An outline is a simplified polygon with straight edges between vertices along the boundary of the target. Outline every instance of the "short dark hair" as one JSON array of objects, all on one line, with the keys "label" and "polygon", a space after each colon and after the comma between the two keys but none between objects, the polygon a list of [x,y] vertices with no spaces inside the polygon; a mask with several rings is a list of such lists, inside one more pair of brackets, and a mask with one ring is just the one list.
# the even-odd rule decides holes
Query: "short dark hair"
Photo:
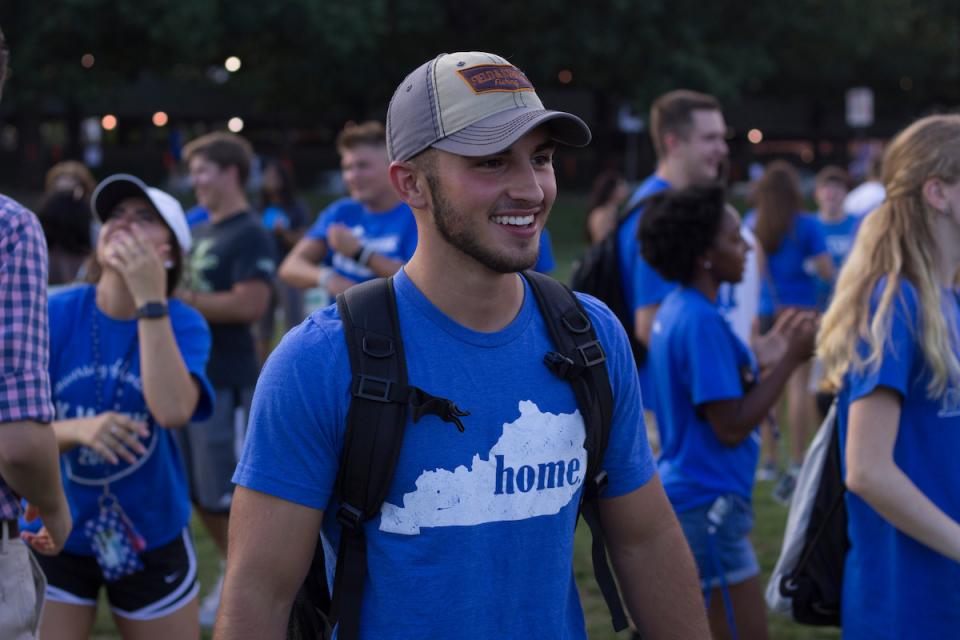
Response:
[{"label": "short dark hair", "polygon": [[698,259],[713,245],[720,230],[725,210],[725,190],[720,185],[692,186],[681,190],[661,192],[648,200],[642,215],[638,236],[643,258],[666,280],[688,283],[694,275]]},{"label": "short dark hair", "polygon": [[358,124],[352,122],[348,123],[338,135],[336,139],[336,145],[338,152],[342,154],[345,150],[349,150],[361,145],[386,145],[386,134],[384,126],[380,121],[366,121]]},{"label": "short dark hair", "polygon": [[89,201],[81,194],[61,191],[47,194],[37,210],[37,216],[41,224],[49,249],[58,249],[70,254],[86,256],[92,249],[90,227],[93,219]]},{"label": "short dark hair", "polygon": [[835,165],[828,165],[823,168],[816,174],[815,185],[818,187],[824,184],[832,182],[840,184],[845,188],[849,188],[849,177],[847,171],[840,167]]},{"label": "short dark hair", "polygon": [[693,112],[698,110],[715,111],[723,111],[720,102],[713,96],[699,92],[683,89],[679,89],[664,94],[655,100],[651,107],[650,114],[650,130],[657,157],[662,158],[666,152],[665,143],[665,138],[668,133],[672,133],[682,138],[687,136],[693,121]]},{"label": "short dark hair", "polygon": [[236,167],[241,189],[245,186],[250,174],[251,163],[254,155],[252,146],[245,138],[233,133],[222,131],[217,131],[202,136],[191,141],[183,147],[183,158],[188,163],[196,156],[201,156],[212,162],[222,169],[230,167]]}]

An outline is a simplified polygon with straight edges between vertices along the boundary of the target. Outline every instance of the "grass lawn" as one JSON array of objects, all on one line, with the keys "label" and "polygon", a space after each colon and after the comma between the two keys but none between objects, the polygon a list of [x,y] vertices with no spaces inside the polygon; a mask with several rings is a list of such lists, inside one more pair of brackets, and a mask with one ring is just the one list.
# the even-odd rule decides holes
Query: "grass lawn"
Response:
[{"label": "grass lawn", "polygon": [[[587,197],[575,195],[561,198],[555,207],[549,226],[558,267],[554,275],[565,282],[569,278],[570,265],[583,251],[583,223],[587,205]],[[580,526],[577,531],[574,570],[581,594],[586,615],[588,632],[591,639],[624,638],[628,633],[614,634],[605,605],[593,579],[589,549],[589,534],[585,526]],[[757,483],[754,503],[756,514],[753,540],[764,575],[764,583],[777,558],[786,517],[786,509],[770,499],[771,483]],[[218,557],[212,543],[199,523],[195,520],[193,528],[200,567],[201,595],[205,594],[215,580],[218,569]],[[770,616],[771,639],[780,640],[807,640],[840,638],[836,630],[799,626],[784,619]],[[93,637],[99,640],[118,638],[108,611],[102,602]],[[203,638],[209,638],[211,634],[205,633]]]}]

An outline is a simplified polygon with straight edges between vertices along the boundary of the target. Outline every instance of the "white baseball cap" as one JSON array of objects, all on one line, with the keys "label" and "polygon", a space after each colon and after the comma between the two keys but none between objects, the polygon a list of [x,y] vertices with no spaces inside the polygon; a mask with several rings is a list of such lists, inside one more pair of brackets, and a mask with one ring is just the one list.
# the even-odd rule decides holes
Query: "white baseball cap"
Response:
[{"label": "white baseball cap", "polygon": [[573,146],[585,146],[591,139],[590,130],[580,118],[572,114],[545,109],[527,75],[500,56],[482,52],[460,52],[440,55],[417,68],[397,87],[388,109],[386,131],[388,153],[391,160],[408,160],[431,146],[458,155],[474,157],[496,153],[507,148],[535,127],[545,123],[554,141]]},{"label": "white baseball cap", "polygon": [[147,185],[137,177],[127,174],[116,174],[106,178],[98,184],[91,197],[91,207],[98,220],[102,223],[109,219],[116,205],[126,198],[135,197],[143,197],[151,203],[173,233],[184,254],[189,251],[192,241],[191,233],[181,204],[172,196],[161,190]]}]

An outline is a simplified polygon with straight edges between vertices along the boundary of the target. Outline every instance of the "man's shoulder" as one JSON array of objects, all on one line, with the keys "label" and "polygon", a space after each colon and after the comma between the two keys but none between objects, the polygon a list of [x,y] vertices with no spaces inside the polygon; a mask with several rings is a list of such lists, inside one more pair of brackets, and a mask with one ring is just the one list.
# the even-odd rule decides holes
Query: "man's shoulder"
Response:
[{"label": "man's shoulder", "polygon": [[32,212],[19,202],[0,193],[0,237],[7,239],[12,238],[18,239],[24,233],[41,238],[43,234],[38,220]]}]

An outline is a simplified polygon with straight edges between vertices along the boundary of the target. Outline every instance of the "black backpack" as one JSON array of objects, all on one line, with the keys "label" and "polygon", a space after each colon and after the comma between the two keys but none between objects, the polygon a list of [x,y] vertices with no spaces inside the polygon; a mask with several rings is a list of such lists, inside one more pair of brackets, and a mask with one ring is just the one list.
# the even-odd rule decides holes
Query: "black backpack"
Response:
[{"label": "black backpack", "polygon": [[[408,383],[392,278],[379,278],[352,287],[337,297],[352,372],[351,393],[344,444],[336,488],[341,505],[336,516],[342,527],[332,599],[327,594],[322,548],[319,543],[311,569],[295,600],[288,627],[288,639],[329,638],[332,626],[338,624],[339,640],[355,640],[359,635],[362,594],[367,570],[366,543],[362,524],[378,515],[394,474],[404,433],[408,407],[413,413],[413,422],[430,413],[464,430],[461,418],[468,415],[449,400],[434,396]],[[607,558],[598,516],[598,497],[607,480],[601,466],[612,422],[613,400],[604,351],[585,311],[570,290],[548,276],[530,271],[523,274],[534,294],[556,349],[544,355],[543,362],[552,372],[572,385],[586,429],[587,471],[579,509],[593,536],[592,555],[595,577],[610,610],[615,631],[626,629],[627,621]]]},{"label": "black backpack", "polygon": [[598,243],[590,247],[582,257],[574,263],[570,282],[571,289],[591,295],[604,302],[616,316],[627,333],[637,366],[643,364],[647,357],[647,349],[635,336],[633,310],[628,308],[624,291],[620,264],[619,233],[622,226],[636,209],[636,207],[620,217],[616,228],[609,233]]}]

